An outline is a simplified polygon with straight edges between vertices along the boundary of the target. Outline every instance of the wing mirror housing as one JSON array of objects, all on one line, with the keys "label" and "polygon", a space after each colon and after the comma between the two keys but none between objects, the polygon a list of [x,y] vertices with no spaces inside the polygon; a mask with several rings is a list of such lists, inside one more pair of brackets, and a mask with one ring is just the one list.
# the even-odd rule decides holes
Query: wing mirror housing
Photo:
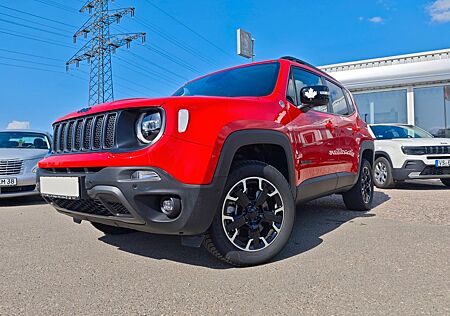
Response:
[{"label": "wing mirror housing", "polygon": [[302,88],[300,92],[301,102],[301,107],[302,111],[306,112],[311,109],[315,107],[321,106],[328,105],[329,101],[329,87],[321,85],[315,86],[307,86]]}]

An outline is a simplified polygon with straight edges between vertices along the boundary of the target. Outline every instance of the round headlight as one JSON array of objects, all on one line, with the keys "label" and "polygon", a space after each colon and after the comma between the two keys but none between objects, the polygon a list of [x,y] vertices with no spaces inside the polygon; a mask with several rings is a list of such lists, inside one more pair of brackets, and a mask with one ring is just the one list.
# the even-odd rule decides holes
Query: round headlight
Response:
[{"label": "round headlight", "polygon": [[156,112],[148,113],[143,113],[138,120],[136,128],[137,136],[140,141],[144,143],[149,144],[157,140],[160,136],[162,131],[163,125],[162,116],[160,112]]}]

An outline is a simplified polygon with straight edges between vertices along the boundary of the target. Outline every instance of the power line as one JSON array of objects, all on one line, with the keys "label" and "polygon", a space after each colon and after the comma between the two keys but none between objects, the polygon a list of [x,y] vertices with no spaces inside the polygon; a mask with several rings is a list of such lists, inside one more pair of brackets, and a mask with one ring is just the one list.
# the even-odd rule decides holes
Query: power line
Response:
[{"label": "power line", "polygon": [[12,15],[0,12],[0,15],[3,15],[12,18],[24,21],[35,24],[49,28],[54,29],[60,31],[61,31],[61,28],[59,27],[50,26],[50,25],[34,21],[27,19]]},{"label": "power line", "polygon": [[25,66],[21,65],[17,65],[9,63],[1,63],[0,61],[0,65],[12,67],[19,68],[35,70],[50,72],[55,73],[63,74],[66,72],[53,70],[39,68],[37,67]]},{"label": "power line", "polygon": [[8,52],[9,53],[22,55],[39,58],[56,61],[60,62],[64,62],[64,60],[60,59],[53,58],[45,56],[38,55],[27,53],[15,51],[5,49],[1,49],[0,47],[0,51]]},{"label": "power line", "polygon": [[[145,48],[157,53],[158,54],[168,59],[182,67],[195,73],[201,73],[201,71],[193,65],[186,62],[184,60],[173,55],[169,55],[169,54],[163,52],[162,49],[158,49],[154,43],[152,47],[146,46],[144,45]],[[117,27],[125,31],[127,31],[126,29],[122,27]],[[168,69],[164,68],[162,68],[166,70]],[[172,73],[174,72],[170,71],[168,71]],[[186,80],[185,78],[182,79]]]},{"label": "power line", "polygon": [[59,24],[71,27],[71,28],[75,28],[76,26],[63,22],[52,19],[38,15],[27,12],[13,8],[2,5],[0,5],[0,7],[13,11],[23,14],[35,17],[41,19],[45,20]]},{"label": "power line", "polygon": [[56,35],[64,37],[68,36],[67,35],[60,33],[55,32],[35,27],[25,25],[25,24],[18,23],[16,22],[10,21],[3,19],[0,18],[0,21],[3,22],[9,23],[14,25],[18,25],[19,26],[31,29],[38,31],[44,32]]},{"label": "power line", "polygon": [[92,34],[92,38],[71,58],[65,63],[68,68],[72,63],[77,65],[82,61],[88,61],[90,65],[89,98],[89,105],[93,105],[108,102],[114,100],[113,89],[112,66],[111,53],[123,46],[129,47],[131,42],[138,39],[145,41],[145,33],[110,34],[109,26],[118,21],[125,16],[129,15],[134,16],[134,8],[127,8],[123,9],[109,10],[109,2],[113,0],[90,0],[85,3],[79,11],[82,12],[89,11],[91,16],[75,34],[74,39],[81,35]]},{"label": "power line", "polygon": [[223,53],[231,57],[235,57],[229,53],[208,39],[201,34],[196,31],[172,15],[153,3],[149,0],[146,0],[149,4],[170,18],[178,23],[183,26],[190,31],[195,34],[202,39]]},{"label": "power line", "polygon": [[69,48],[73,48],[74,47],[67,45],[63,44],[59,44],[62,42],[57,42],[48,40],[33,38],[18,32],[14,33],[9,32],[10,30],[0,28],[0,33],[1,33],[22,38],[25,38],[31,40],[45,43],[57,46]]},{"label": "power line", "polygon": [[146,21],[141,21],[137,19],[136,20],[137,23],[149,28],[151,30],[156,34],[167,41],[180,48],[192,55],[203,60],[211,65],[218,67],[219,65],[209,58],[205,56],[198,50],[186,43],[182,42],[171,35],[165,32],[157,26],[150,23]]},{"label": "power line", "polygon": [[166,58],[176,64],[186,69],[199,74],[202,72],[195,67],[184,61],[183,60],[169,54],[156,47],[148,46],[143,46],[147,49],[161,56]]},{"label": "power line", "polygon": [[57,66],[52,64],[44,63],[33,61],[26,60],[22,59],[7,57],[0,56],[0,59],[5,59],[15,61],[23,62],[32,63],[45,66],[54,67],[63,69],[63,67],[61,66]]},{"label": "power line", "polygon": [[188,79],[171,70],[159,65],[158,64],[147,59],[146,58],[139,55],[130,51],[129,53],[138,59],[146,62],[147,63],[152,65],[165,71],[166,72],[171,73],[172,75],[177,77],[185,81],[189,80]]},{"label": "power line", "polygon": [[[140,67],[140,66],[130,62],[117,56],[116,57],[117,59],[133,67],[138,70],[131,70],[135,73],[142,74],[140,75],[146,76],[152,79],[153,80],[157,79],[159,80],[161,79],[165,81],[170,84],[177,85],[177,84],[172,81],[171,80],[170,78],[168,79],[160,74],[147,70],[145,72],[141,71],[142,67]],[[150,76],[150,75],[152,72],[154,76]]]},{"label": "power line", "polygon": [[74,13],[78,11],[77,9],[64,5],[61,4],[54,1],[48,0],[34,0],[34,1],[50,6],[63,10],[69,12]]}]

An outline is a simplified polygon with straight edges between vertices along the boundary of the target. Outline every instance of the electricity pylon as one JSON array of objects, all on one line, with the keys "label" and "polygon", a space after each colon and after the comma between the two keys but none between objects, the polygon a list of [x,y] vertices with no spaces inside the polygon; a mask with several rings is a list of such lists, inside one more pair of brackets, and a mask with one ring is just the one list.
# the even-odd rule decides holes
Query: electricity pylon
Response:
[{"label": "electricity pylon", "polygon": [[108,8],[109,2],[114,0],[90,0],[85,3],[80,10],[80,12],[89,12],[90,17],[78,31],[73,36],[75,44],[78,37],[82,35],[86,39],[89,33],[92,34],[92,38],[71,58],[66,63],[67,71],[72,63],[78,67],[80,62],[86,60],[90,65],[89,96],[89,106],[102,103],[114,101],[111,55],[118,48],[125,45],[129,48],[132,41],[139,39],[145,41],[145,33],[131,33],[110,35],[109,26],[113,23],[119,23],[122,17],[127,15],[134,16],[135,8],[129,8],[110,10]]}]

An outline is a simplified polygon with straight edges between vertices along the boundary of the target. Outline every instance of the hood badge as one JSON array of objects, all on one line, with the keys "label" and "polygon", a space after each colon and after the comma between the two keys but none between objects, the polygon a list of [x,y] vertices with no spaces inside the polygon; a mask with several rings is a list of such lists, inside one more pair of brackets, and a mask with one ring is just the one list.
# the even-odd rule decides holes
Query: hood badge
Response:
[{"label": "hood badge", "polygon": [[84,108],[83,108],[77,111],[77,113],[85,113],[91,110],[92,107],[86,107]]}]

